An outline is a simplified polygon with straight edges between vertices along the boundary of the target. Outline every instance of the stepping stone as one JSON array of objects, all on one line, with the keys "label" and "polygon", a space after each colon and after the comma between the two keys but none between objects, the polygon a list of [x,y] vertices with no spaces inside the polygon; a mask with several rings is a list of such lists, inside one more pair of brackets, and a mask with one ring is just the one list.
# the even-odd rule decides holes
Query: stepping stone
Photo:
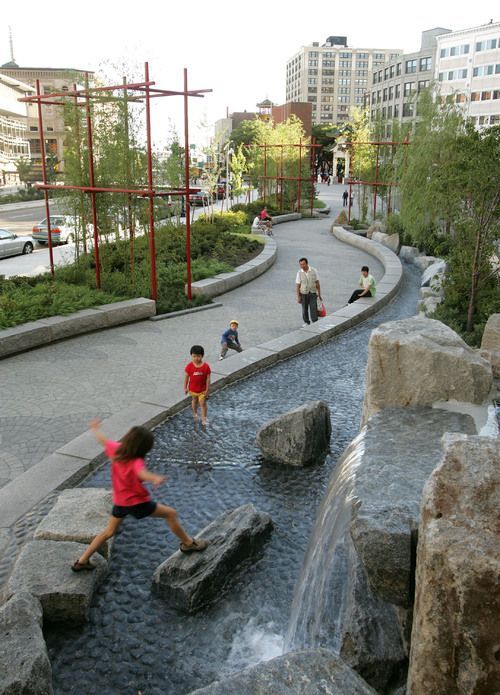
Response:
[{"label": "stepping stone", "polygon": [[25,694],[34,695],[52,695],[52,676],[51,667],[42,631],[42,608],[39,601],[29,594],[21,593],[14,596],[0,608],[0,695],[7,695]]},{"label": "stepping stone", "polygon": [[273,526],[271,518],[268,514],[260,512],[251,504],[247,504],[219,516],[195,537],[209,540],[210,544],[205,551],[187,554],[177,551],[157,568],[153,577],[153,587],[172,607],[189,612],[193,612],[206,605],[217,601],[225,592],[239,565],[257,553],[263,541],[271,532]]},{"label": "stepping stone", "polygon": [[[101,488],[93,489],[76,488],[62,492],[53,508],[37,527],[34,536],[36,540],[71,541],[88,544],[106,527],[112,508],[112,496],[110,491]],[[99,552],[103,557],[108,558],[110,554],[113,538],[102,545]]]},{"label": "stepping stone", "polygon": [[108,564],[100,555],[96,554],[92,557],[92,563],[96,565],[96,570],[76,573],[72,571],[71,566],[82,553],[85,548],[83,544],[72,542],[39,540],[41,541],[31,541],[25,544],[16,562],[7,587],[8,594],[27,592],[38,598],[42,604],[44,620],[55,622],[84,623],[88,618],[88,612],[94,592],[107,574]]}]

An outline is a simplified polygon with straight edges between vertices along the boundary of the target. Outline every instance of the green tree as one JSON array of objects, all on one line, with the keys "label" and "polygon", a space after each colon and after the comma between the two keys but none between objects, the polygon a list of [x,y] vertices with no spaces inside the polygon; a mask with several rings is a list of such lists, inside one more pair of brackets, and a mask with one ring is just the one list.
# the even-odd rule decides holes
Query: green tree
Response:
[{"label": "green tree", "polygon": [[31,161],[27,158],[21,158],[16,161],[16,170],[20,180],[26,187],[27,183],[30,179],[32,169],[32,165]]}]

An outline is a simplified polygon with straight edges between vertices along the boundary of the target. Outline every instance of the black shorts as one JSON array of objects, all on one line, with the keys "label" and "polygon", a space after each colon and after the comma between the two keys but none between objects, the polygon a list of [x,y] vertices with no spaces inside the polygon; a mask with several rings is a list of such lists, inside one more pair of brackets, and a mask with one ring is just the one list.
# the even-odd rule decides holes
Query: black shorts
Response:
[{"label": "black shorts", "polygon": [[112,516],[116,518],[123,518],[130,514],[137,519],[141,519],[149,516],[154,513],[157,507],[157,503],[152,501],[148,501],[142,503],[126,506],[113,505],[112,512]]}]

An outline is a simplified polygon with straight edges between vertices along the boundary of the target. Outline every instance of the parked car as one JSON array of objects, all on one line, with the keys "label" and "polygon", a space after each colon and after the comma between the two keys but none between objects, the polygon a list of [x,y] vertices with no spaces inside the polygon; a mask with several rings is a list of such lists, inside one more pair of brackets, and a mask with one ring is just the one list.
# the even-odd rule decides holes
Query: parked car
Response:
[{"label": "parked car", "polygon": [[[73,242],[77,236],[77,228],[75,218],[60,215],[50,216],[51,236],[52,245],[63,244]],[[44,218],[41,222],[34,226],[32,232],[32,238],[42,244],[48,244],[48,239],[47,218]]]},{"label": "parked car", "polygon": [[205,205],[205,206],[209,205],[211,201],[211,197],[209,192],[204,191],[198,191],[190,194],[189,198],[190,204],[194,206],[199,205]]},{"label": "parked car", "polygon": [[32,253],[34,248],[34,240],[30,237],[20,237],[6,229],[1,228],[0,231],[0,258],[17,255]]},{"label": "parked car", "polygon": [[218,200],[222,199],[226,197],[226,187],[229,186],[228,191],[229,197],[231,197],[232,190],[232,185],[231,183],[227,184],[225,181],[221,181],[216,185],[216,189],[215,193]]}]

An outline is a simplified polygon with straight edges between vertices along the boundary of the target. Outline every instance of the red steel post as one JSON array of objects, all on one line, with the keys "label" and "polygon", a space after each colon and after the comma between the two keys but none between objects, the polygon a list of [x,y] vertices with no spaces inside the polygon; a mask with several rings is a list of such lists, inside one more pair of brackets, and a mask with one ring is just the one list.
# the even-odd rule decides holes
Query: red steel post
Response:
[{"label": "red steel post", "polygon": [[147,160],[149,199],[149,210],[150,232],[149,238],[150,256],[151,278],[151,289],[152,299],[156,302],[157,296],[156,261],[155,250],[154,221],[154,204],[153,181],[152,158],[151,127],[150,104],[149,67],[148,62],[145,62],[145,102],[146,120],[147,142]]},{"label": "red steel post", "polygon": [[187,299],[189,303],[192,297],[191,276],[191,221],[190,217],[189,182],[189,143],[188,120],[188,85],[187,68],[184,68],[184,125],[185,147],[185,175],[186,197],[185,211],[186,213],[186,259],[187,281]]},{"label": "red steel post", "polygon": [[[39,98],[37,102],[38,111],[40,146],[42,170],[42,178],[45,185],[47,184],[47,175],[45,155],[45,148],[43,127],[42,110],[41,100]],[[54,273],[53,252],[51,231],[50,218],[50,210],[48,194],[48,190],[45,188],[44,193],[45,206],[47,226],[50,267],[50,271],[53,277]],[[37,78],[36,83],[37,96],[40,97],[40,83]]]},{"label": "red steel post", "polygon": [[263,191],[263,195],[264,207],[266,204],[266,198],[267,168],[267,146],[265,142],[264,144],[264,180]]},{"label": "red steel post", "polygon": [[[89,80],[87,71],[85,78],[85,85],[87,89],[86,96],[86,112],[87,132],[89,171],[89,182],[91,187],[95,187],[93,152],[92,126],[90,106],[90,98],[88,88]],[[99,246],[97,218],[96,205],[96,196],[95,191],[90,191],[91,201],[92,217],[94,241],[94,248],[96,272],[96,285],[97,289],[101,289]]]}]

